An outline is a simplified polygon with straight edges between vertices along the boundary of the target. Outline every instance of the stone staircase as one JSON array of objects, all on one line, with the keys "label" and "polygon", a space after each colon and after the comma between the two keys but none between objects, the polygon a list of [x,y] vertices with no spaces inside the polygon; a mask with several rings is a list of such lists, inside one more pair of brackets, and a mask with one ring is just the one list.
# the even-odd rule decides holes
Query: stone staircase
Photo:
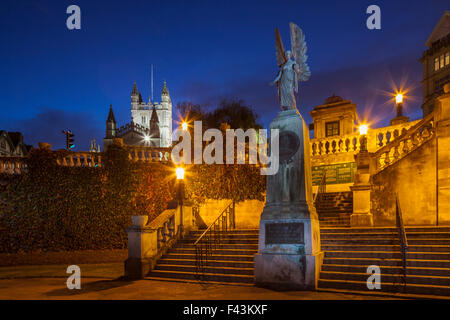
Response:
[{"label": "stone staircase", "polygon": [[350,227],[350,216],[353,211],[353,192],[336,192],[334,193],[322,193],[320,201],[316,201],[315,205],[319,217],[320,227]]},{"label": "stone staircase", "polygon": [[[241,229],[239,230],[229,231],[224,237],[221,244],[212,254],[208,259],[207,265],[204,269],[204,274],[201,280],[210,282],[252,284],[254,279],[254,263],[253,257],[258,249],[258,229]],[[196,260],[194,243],[204,230],[191,232],[181,240],[178,241],[175,246],[159,259],[155,267],[150,273],[147,278],[158,280],[199,281],[196,271]]]},{"label": "stone staircase", "polygon": [[[406,234],[408,242],[407,263],[407,284],[402,286],[402,257],[396,228],[321,228],[321,244],[325,255],[318,285],[319,290],[373,293],[398,293],[416,295],[450,296],[450,227],[406,227]],[[366,272],[369,265],[378,265],[381,269],[381,290],[368,290],[366,282],[369,276]]]}]

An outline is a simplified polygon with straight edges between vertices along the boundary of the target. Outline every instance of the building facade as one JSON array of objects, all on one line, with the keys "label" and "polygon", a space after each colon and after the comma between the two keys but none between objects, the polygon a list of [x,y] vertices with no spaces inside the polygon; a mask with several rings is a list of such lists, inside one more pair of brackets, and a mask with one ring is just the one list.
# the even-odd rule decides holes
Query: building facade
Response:
[{"label": "building facade", "polygon": [[104,147],[106,147],[111,143],[113,138],[122,138],[125,145],[154,147],[159,148],[169,148],[172,144],[172,102],[166,82],[164,82],[160,103],[149,100],[147,103],[143,101],[142,96],[135,82],[131,94],[131,122],[118,128],[112,107],[111,105],[106,123],[106,136],[104,140]]},{"label": "building facade", "polygon": [[24,156],[28,153],[31,148],[31,146],[24,144],[23,139],[23,135],[19,132],[8,132],[4,130],[0,130],[0,156]]},{"label": "building facade", "polygon": [[437,97],[443,94],[443,86],[450,81],[450,11],[446,11],[441,18],[426,42],[428,49],[424,51],[423,55],[420,60],[422,64],[423,74],[422,82],[423,92],[423,105],[422,103],[423,116],[430,114],[434,108]]}]

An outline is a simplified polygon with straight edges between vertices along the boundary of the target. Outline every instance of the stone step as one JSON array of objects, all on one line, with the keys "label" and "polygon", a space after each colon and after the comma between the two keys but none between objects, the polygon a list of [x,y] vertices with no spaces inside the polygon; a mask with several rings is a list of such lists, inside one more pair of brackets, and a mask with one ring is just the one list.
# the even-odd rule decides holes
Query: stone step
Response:
[{"label": "stone step", "polygon": [[[223,267],[218,267],[206,266],[202,269],[204,273],[216,274],[239,275],[248,275],[253,276],[254,272],[254,268],[245,268]],[[172,271],[191,272],[193,273],[197,272],[197,267],[194,265],[177,265],[159,264],[155,267],[154,271],[161,271],[159,270]]]},{"label": "stone step", "polygon": [[[244,238],[240,239],[226,238],[221,238],[220,241],[223,244],[258,244],[258,238],[257,236],[250,239],[246,239]],[[185,238],[181,240],[178,240],[177,244],[188,244],[193,245],[197,238]]]},{"label": "stone step", "polygon": [[[368,227],[364,228],[329,228],[321,229],[321,233],[354,233],[358,234],[365,233],[377,233],[388,232],[397,233],[397,228],[393,227]],[[420,233],[424,234],[429,233],[450,233],[450,227],[444,226],[446,227],[422,226],[415,227],[411,226],[407,226],[405,229],[407,234],[414,233]]]},{"label": "stone step", "polygon": [[239,275],[221,274],[217,274],[205,273],[200,276],[200,275],[194,272],[171,271],[165,270],[153,270],[148,276],[155,278],[161,277],[160,278],[184,279],[193,280],[214,281],[221,282],[244,283],[253,283],[253,279],[254,279],[253,275]]},{"label": "stone step", "polygon": [[[322,250],[325,251],[369,251],[373,252],[396,251],[400,251],[400,245],[390,245],[368,244],[327,244],[322,246]],[[426,246],[418,245],[409,245],[408,243],[407,253],[418,252],[435,252],[450,253],[450,246],[446,245],[424,245]]]},{"label": "stone step", "polygon": [[345,290],[348,292],[361,292],[374,293],[382,291],[383,292],[409,294],[431,295],[438,296],[446,296],[450,295],[450,287],[446,286],[421,285],[419,284],[406,284],[405,286],[394,283],[382,282],[380,290],[368,290],[366,281],[353,281],[347,280],[347,281],[327,279],[327,280],[321,278],[318,282],[318,287],[325,289],[332,289]]},{"label": "stone step", "polygon": [[[363,265],[367,266],[371,265],[386,266],[402,266],[402,262],[401,258],[394,259],[390,258],[362,258],[340,257],[325,257],[323,262],[323,266],[328,265]],[[439,268],[450,268],[450,260],[430,260],[412,259],[408,259],[407,262],[407,267]]]},{"label": "stone step", "polygon": [[[424,275],[408,275],[406,278],[406,283],[411,284],[427,285],[440,286],[450,286],[450,277]],[[363,273],[334,272],[330,272],[322,271],[320,274],[320,280],[329,280],[352,281],[367,281],[367,280],[371,274]],[[381,274],[381,282],[403,284],[403,276],[400,274]]]},{"label": "stone step", "polygon": [[348,238],[340,239],[329,239],[325,238],[325,239],[321,238],[321,244],[322,246],[329,245],[352,245],[350,244],[359,245],[369,244],[378,245],[399,245],[400,241],[398,239],[384,238],[379,238],[369,239],[365,238],[359,239],[346,239]]},{"label": "stone step", "polygon": [[[234,255],[238,256],[243,255],[252,255],[254,254],[258,251],[254,249],[215,249],[214,251],[213,249],[213,254],[218,255]],[[196,250],[192,245],[191,247],[183,248],[179,248],[175,247],[170,250],[170,253],[187,254],[193,254],[195,255]]]},{"label": "stone step", "polygon": [[[401,259],[401,253],[398,251],[344,251],[325,251],[325,256],[330,258],[334,257],[341,258],[370,258]],[[450,252],[407,252],[407,259],[432,260],[450,260]]]},{"label": "stone step", "polygon": [[[208,259],[205,264],[206,266],[217,267],[243,268],[254,268],[254,261],[232,261],[216,260],[212,260]],[[191,260],[187,259],[170,259],[164,258],[157,261],[159,265],[187,265],[194,266],[197,264],[195,259]]]},{"label": "stone step", "polygon": [[[321,238],[321,245],[338,245],[353,244],[360,245],[366,244],[381,245],[385,244],[390,245],[399,245],[400,243],[399,239],[387,238],[372,238],[350,239],[345,238],[343,239],[326,239]],[[432,245],[450,245],[450,239],[408,239],[408,245],[421,245],[425,246]]]},{"label": "stone step", "polygon": [[[215,245],[212,245],[214,249],[214,250],[229,249],[244,250],[257,251],[258,249],[258,245],[256,241],[256,244],[229,244],[219,243]],[[195,248],[192,244],[184,243],[186,244],[180,243],[182,244],[177,244],[172,248],[175,249],[190,249],[195,250]]]},{"label": "stone step", "polygon": [[324,208],[316,207],[316,210],[319,215],[323,215],[342,214],[346,214],[350,215],[353,211],[353,209],[351,208],[340,208],[336,207],[328,208]]},{"label": "stone step", "polygon": [[[228,236],[232,235],[249,234],[253,235],[255,234],[259,234],[259,229],[237,229],[229,231],[225,231],[222,233]],[[192,236],[200,236],[206,230],[194,230],[196,231],[191,231],[189,235]],[[220,232],[218,231],[217,231],[218,233]]]},{"label": "stone step", "polygon": [[206,283],[213,285],[217,284],[218,285],[233,285],[246,286],[250,287],[253,286],[253,283],[233,282],[212,281],[207,281],[196,279],[186,279],[166,278],[161,276],[155,277],[150,276],[147,276],[143,279],[147,280],[158,281],[179,282],[186,283],[193,283],[197,284],[205,282]]},{"label": "stone step", "polygon": [[[325,272],[354,273],[367,273],[367,267],[370,265],[343,265],[324,264],[321,270]],[[414,267],[407,267],[407,275],[422,275],[450,277],[450,268],[446,268]],[[402,266],[379,266],[381,270],[381,276],[388,274],[403,274],[403,270]]]},{"label": "stone step", "polygon": [[[378,238],[382,238],[384,239],[389,238],[394,239],[398,239],[398,234],[396,233],[342,233],[336,234],[338,233],[321,233],[320,235],[321,239],[328,239],[332,240],[337,239],[335,240],[342,239],[365,239],[369,237],[373,239]],[[321,228],[321,230],[324,230],[326,228]]]},{"label": "stone step", "polygon": [[[218,254],[215,252],[210,256],[207,258],[211,260],[230,261],[244,261],[253,262],[254,258],[254,254],[248,255],[232,255]],[[180,259],[195,260],[196,256],[195,253],[177,253],[169,252],[162,256],[163,259],[167,258],[168,259],[176,259],[176,260]]]}]

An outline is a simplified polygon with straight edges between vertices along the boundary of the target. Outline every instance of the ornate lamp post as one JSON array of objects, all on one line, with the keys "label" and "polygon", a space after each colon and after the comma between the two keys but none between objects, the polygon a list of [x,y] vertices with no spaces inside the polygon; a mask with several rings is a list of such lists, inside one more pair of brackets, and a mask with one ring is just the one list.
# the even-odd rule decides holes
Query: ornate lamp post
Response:
[{"label": "ornate lamp post", "polygon": [[373,216],[370,211],[370,193],[371,189],[370,176],[370,156],[367,147],[367,140],[368,124],[363,124],[359,126],[360,138],[360,152],[355,155],[356,167],[357,165],[354,181],[354,185],[350,187],[353,193],[353,212],[350,217],[350,223],[352,227],[360,227],[373,226]]},{"label": "ornate lamp post", "polygon": [[395,98],[396,100],[396,105],[397,117],[402,117],[403,115],[402,109],[403,107],[403,94],[399,93],[398,93]]},{"label": "ornate lamp post", "polygon": [[403,113],[403,104],[404,96],[402,93],[398,92],[395,96],[396,108],[396,117],[392,119],[391,118],[390,125],[402,124],[401,123],[407,122],[409,121],[409,117],[404,116]]},{"label": "ornate lamp post", "polygon": [[184,178],[185,171],[182,167],[178,167],[177,169],[176,167],[176,173],[178,188],[177,187],[178,198],[178,202],[180,209],[180,219],[179,232],[181,238],[183,235],[184,230],[183,221],[183,198]]}]

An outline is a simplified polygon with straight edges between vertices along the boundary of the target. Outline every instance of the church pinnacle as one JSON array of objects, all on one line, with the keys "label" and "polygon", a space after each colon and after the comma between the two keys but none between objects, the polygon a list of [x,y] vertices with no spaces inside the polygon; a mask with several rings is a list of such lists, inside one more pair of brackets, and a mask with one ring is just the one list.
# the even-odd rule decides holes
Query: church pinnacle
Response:
[{"label": "church pinnacle", "polygon": [[167,88],[166,81],[164,81],[164,87],[163,85],[162,95],[169,95],[169,92]]},{"label": "church pinnacle", "polygon": [[133,90],[132,91],[132,95],[138,95],[137,87],[136,86],[136,82],[134,82]]}]

